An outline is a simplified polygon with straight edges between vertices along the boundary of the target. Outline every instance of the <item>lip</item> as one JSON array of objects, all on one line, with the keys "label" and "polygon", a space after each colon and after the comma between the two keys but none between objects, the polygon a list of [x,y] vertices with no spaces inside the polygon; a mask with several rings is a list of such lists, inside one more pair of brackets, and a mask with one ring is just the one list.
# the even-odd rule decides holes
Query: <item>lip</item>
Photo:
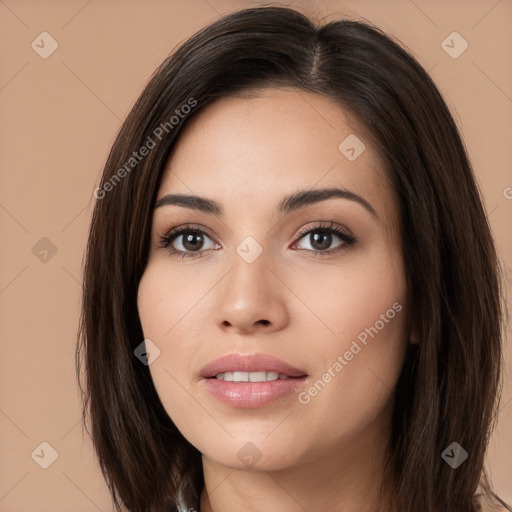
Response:
[{"label": "lip", "polygon": [[[208,392],[219,401],[232,407],[246,409],[254,409],[265,406],[291,394],[301,387],[308,377],[306,372],[270,355],[264,354],[252,354],[248,355],[238,354],[231,354],[210,362],[199,371]],[[253,372],[262,371],[272,371],[287,375],[288,379],[260,382],[231,382],[216,378],[216,374],[235,371]]]}]

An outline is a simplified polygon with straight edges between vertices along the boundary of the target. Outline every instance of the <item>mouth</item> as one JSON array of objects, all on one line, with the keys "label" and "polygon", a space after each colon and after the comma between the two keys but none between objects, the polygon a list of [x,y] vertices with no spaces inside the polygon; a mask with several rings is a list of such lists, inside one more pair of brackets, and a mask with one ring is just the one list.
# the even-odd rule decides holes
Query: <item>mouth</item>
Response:
[{"label": "mouth", "polygon": [[264,371],[247,372],[238,370],[238,371],[218,373],[214,378],[230,382],[261,382],[281,380],[293,378],[286,374],[273,371],[269,371],[263,370]]},{"label": "mouth", "polygon": [[251,409],[262,407],[292,394],[304,383],[309,376],[305,371],[290,365],[272,356],[264,354],[230,354],[230,355],[214,360],[203,368],[200,372],[200,376],[204,379],[206,389],[218,400],[223,403],[236,408]]},{"label": "mouth", "polygon": [[260,382],[303,377],[307,376],[306,372],[291,365],[273,356],[265,354],[229,354],[229,355],[219,358],[209,363],[201,369],[200,376],[207,379],[214,378],[220,379],[231,382]]}]

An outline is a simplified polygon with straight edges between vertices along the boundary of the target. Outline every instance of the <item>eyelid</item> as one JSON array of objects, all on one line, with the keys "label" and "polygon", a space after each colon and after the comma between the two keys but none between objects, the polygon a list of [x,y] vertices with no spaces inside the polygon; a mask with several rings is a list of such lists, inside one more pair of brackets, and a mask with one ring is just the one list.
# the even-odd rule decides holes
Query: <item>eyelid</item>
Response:
[{"label": "eyelid", "polygon": [[302,236],[314,230],[333,230],[338,231],[350,238],[355,238],[351,230],[339,224],[332,220],[328,222],[323,221],[319,221],[312,226],[311,225],[301,228],[297,234],[297,236]]}]

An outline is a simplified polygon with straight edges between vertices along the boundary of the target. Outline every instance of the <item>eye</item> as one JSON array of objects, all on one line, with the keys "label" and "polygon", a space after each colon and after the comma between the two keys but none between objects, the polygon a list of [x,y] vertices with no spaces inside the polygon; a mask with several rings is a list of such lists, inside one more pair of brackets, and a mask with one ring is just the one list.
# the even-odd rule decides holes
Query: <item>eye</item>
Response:
[{"label": "eye", "polygon": [[[301,248],[316,255],[329,255],[346,249],[355,244],[356,238],[347,230],[336,226],[333,221],[326,224],[321,223],[315,226],[303,229],[299,234],[302,235],[300,240],[304,239],[313,249]],[[341,240],[341,242],[335,249],[327,250],[333,242],[333,236]]]},{"label": "eye", "polygon": [[[159,246],[167,249],[170,245],[170,252],[174,255],[181,254],[182,258],[191,257],[202,256],[206,249],[211,249],[220,248],[220,245],[214,243],[207,233],[202,229],[195,228],[189,225],[185,225],[178,228],[171,229],[166,235],[161,238]],[[210,240],[211,245],[205,244],[205,239]]]},{"label": "eye", "polygon": [[[180,254],[182,258],[189,257],[202,257],[207,250],[219,249],[221,246],[213,241],[208,232],[203,228],[199,228],[188,225],[173,228],[165,235],[160,239],[159,247],[168,248],[171,254],[176,256]],[[326,224],[320,223],[314,226],[301,230],[299,242],[304,238],[311,245],[312,249],[304,248],[299,248],[315,255],[329,255],[348,248],[356,242],[356,238],[347,230],[336,226],[333,221]],[[325,250],[331,246],[333,240],[333,235],[342,241],[335,249]],[[305,237],[309,234],[309,238]],[[206,243],[208,239],[210,243]],[[296,247],[297,243],[292,247]]]}]

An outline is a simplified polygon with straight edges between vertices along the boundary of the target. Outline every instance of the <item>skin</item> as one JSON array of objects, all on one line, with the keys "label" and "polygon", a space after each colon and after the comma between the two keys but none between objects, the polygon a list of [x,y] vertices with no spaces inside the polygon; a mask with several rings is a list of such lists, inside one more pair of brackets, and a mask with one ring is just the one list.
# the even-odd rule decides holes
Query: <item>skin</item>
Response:
[{"label": "skin", "polygon": [[[289,88],[260,90],[256,96],[220,98],[190,120],[176,145],[158,191],[157,200],[170,193],[194,194],[220,202],[225,212],[221,217],[170,204],[154,209],[150,257],[139,287],[138,304],[144,335],[160,347],[160,355],[149,368],[162,404],[183,435],[202,453],[205,484],[201,496],[200,512],[262,511],[296,512],[306,510],[361,511],[392,510],[378,493],[383,476],[383,460],[389,436],[395,389],[411,334],[406,301],[407,292],[399,230],[398,203],[383,166],[367,135],[339,104],[326,97]],[[232,353],[258,353],[270,354],[306,372],[310,379],[299,389],[275,403],[253,410],[234,408],[219,402],[206,390],[198,372],[213,359]],[[373,326],[396,302],[403,307],[359,352],[305,405],[297,397],[327,372],[366,328]],[[340,187],[360,195],[375,209],[375,216],[356,201],[333,197],[281,216],[273,212],[283,196],[305,189]],[[207,230],[200,256],[183,259],[158,243],[171,228],[186,224]],[[313,245],[311,234],[299,235],[299,229],[330,221],[351,231],[358,241],[334,253],[344,242],[334,234],[323,250]],[[367,147],[355,161],[349,161],[337,147],[350,134],[355,134]],[[250,265],[235,250],[248,235],[254,238],[264,251]],[[236,455],[250,441],[261,457],[252,467]],[[180,235],[171,243],[175,250],[193,252]],[[325,251],[314,257],[313,249]]]}]

